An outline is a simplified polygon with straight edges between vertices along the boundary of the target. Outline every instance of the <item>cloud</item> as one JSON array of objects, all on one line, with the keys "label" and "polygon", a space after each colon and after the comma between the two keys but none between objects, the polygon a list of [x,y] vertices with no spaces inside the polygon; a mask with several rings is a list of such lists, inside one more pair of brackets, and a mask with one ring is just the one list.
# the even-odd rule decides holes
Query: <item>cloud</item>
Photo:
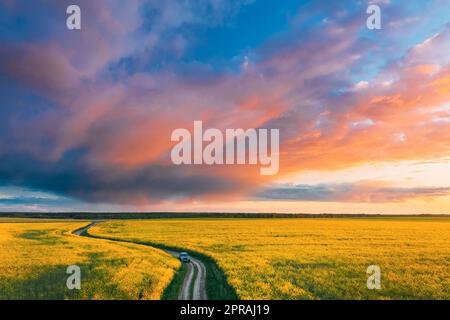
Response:
[{"label": "cloud", "polygon": [[439,197],[448,196],[450,193],[450,187],[443,187],[411,188],[391,187],[379,185],[375,182],[362,182],[351,184],[332,184],[310,185],[287,185],[268,188],[254,195],[256,199],[286,201],[304,201],[327,202],[365,202],[369,203],[388,202],[400,202],[412,199],[433,199]]},{"label": "cloud", "polygon": [[[54,163],[39,162],[27,156],[6,156],[0,157],[2,164],[0,168],[0,182],[41,190],[46,190],[55,194],[84,200],[90,202],[100,202],[127,204],[146,204],[158,202],[162,199],[169,199],[178,200],[203,196],[232,191],[234,187],[230,180],[198,175],[188,175],[181,169],[156,165],[145,166],[134,170],[127,170],[120,167],[110,166],[104,166],[94,167],[88,164],[84,158],[82,151],[75,152],[71,154],[66,154],[64,158]],[[19,198],[41,198],[43,202],[47,201],[48,197],[24,195]]]},{"label": "cloud", "polygon": [[[187,53],[200,41],[199,34],[210,28],[228,28],[232,17],[252,1],[135,1],[79,1],[86,18],[82,32],[75,33],[56,27],[61,22],[58,14],[68,2],[64,1],[26,7],[23,1],[10,2],[4,11],[10,25],[18,16],[28,23],[22,29],[13,27],[1,37],[0,59],[1,109],[0,128],[6,137],[0,141],[0,181],[46,190],[92,203],[146,204],[165,200],[188,201],[234,197],[246,197],[273,180],[259,175],[257,168],[242,167],[172,166],[168,156],[171,149],[170,133],[177,128],[191,128],[194,120],[202,120],[205,126],[219,128],[278,128],[281,134],[281,164],[278,179],[307,169],[330,170],[349,167],[368,162],[431,158],[448,155],[449,130],[446,121],[435,121],[449,118],[448,109],[436,113],[435,109],[449,101],[450,58],[447,53],[450,45],[450,26],[443,27],[439,33],[420,40],[397,58],[385,57],[381,68],[367,62],[370,57],[379,58],[379,40],[389,50],[397,49],[398,34],[387,34],[384,40],[361,36],[361,5],[344,10],[345,4],[314,3],[312,11],[301,10],[289,29],[265,40],[259,48],[245,48],[245,68],[234,68],[233,61],[220,68],[198,59],[189,60]],[[358,199],[350,185],[335,186],[301,187],[284,190],[287,197],[291,191],[300,200],[337,198],[343,194],[342,201]],[[364,192],[363,200],[388,199],[389,189],[360,187]],[[433,190],[390,189],[397,199],[432,194]],[[407,19],[399,8],[387,9],[390,16]],[[282,197],[281,190],[271,190],[266,196]],[[41,19],[35,10],[46,12],[47,19]],[[316,17],[327,15],[326,23]],[[360,74],[370,68],[372,74]]]}]

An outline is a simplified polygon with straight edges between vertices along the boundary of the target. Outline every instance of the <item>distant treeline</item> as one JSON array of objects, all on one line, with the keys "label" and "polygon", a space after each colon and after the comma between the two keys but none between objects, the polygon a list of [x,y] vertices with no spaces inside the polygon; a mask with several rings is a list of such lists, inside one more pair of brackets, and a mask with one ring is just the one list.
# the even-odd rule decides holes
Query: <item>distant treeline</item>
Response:
[{"label": "distant treeline", "polygon": [[368,218],[381,217],[449,217],[449,215],[439,214],[441,215],[431,214],[407,215],[393,215],[371,214],[313,214],[297,213],[293,214],[279,213],[181,213],[159,212],[146,213],[126,212],[103,213],[101,212],[60,212],[62,213],[53,212],[49,213],[45,212],[31,212],[27,213],[13,212],[0,212],[0,218],[20,218],[71,219],[94,220],[127,219],[150,219],[173,218],[335,218],[364,217]]}]

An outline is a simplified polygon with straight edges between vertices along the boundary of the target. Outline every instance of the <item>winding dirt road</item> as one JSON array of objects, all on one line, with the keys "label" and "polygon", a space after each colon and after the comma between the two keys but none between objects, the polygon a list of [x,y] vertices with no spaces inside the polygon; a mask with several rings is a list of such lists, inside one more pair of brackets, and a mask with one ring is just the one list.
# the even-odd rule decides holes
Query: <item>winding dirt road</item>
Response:
[{"label": "winding dirt road", "polygon": [[92,227],[93,227],[98,224],[104,221],[95,221],[93,222],[92,222],[86,226],[80,229],[73,231],[73,234],[80,236],[85,236],[89,237],[87,235],[83,235],[83,233],[87,231]]},{"label": "winding dirt road", "polygon": [[[205,285],[206,283],[206,268],[203,262],[195,258],[190,257],[191,262],[187,264],[188,269],[181,288],[179,293],[178,300],[207,300],[206,289]],[[180,252],[166,250],[165,251],[173,256],[178,258]]]},{"label": "winding dirt road", "polygon": [[[191,257],[191,262],[187,264],[188,269],[179,292],[178,300],[207,300],[206,285],[206,268],[203,262],[196,258]],[[96,225],[104,221],[94,221],[84,227],[73,231],[73,234],[80,236],[84,236],[92,238],[88,234],[84,233]],[[179,257],[180,252],[169,250],[163,250],[167,253],[177,258]],[[133,243],[130,241],[115,239],[106,239],[112,241]]]}]

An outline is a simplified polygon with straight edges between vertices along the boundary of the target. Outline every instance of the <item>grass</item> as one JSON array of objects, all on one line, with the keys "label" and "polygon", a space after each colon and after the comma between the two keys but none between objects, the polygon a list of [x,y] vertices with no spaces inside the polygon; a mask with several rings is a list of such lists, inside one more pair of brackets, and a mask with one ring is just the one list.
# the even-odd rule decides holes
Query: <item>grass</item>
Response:
[{"label": "grass", "polygon": [[[450,299],[450,218],[374,218],[270,219],[204,219],[167,219],[134,221],[130,220],[108,221],[89,230],[91,234],[181,249],[198,255],[217,266],[216,270],[227,280],[238,297],[244,299]],[[380,265],[382,273],[382,290],[368,290],[366,285],[367,277],[366,272],[368,265]],[[208,278],[214,274],[208,270],[207,286],[216,280]],[[210,298],[220,297],[220,293],[216,292]]]},{"label": "grass", "polygon": [[182,287],[184,279],[186,275],[188,268],[186,264],[182,263],[181,267],[179,268],[173,278],[172,282],[167,286],[162,295],[161,299],[164,300],[177,300],[179,295],[180,289]]},{"label": "grass", "polygon": [[[156,299],[160,299],[163,294],[164,289],[168,286],[180,264],[178,260],[159,250],[127,243],[120,243],[104,240],[86,238],[73,235],[71,231],[85,226],[88,222],[60,221],[49,223],[29,222],[23,221],[19,222],[3,221],[0,226],[0,299]],[[78,265],[81,269],[81,290],[69,290],[66,286],[67,275],[66,270],[69,265]]]}]

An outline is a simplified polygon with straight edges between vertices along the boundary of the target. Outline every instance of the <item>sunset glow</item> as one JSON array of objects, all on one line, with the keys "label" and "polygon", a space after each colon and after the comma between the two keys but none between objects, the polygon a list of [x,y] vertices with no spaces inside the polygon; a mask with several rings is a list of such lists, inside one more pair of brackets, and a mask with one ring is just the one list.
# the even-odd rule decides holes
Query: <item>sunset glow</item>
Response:
[{"label": "sunset glow", "polygon": [[[68,30],[65,26],[65,9],[70,1],[39,2],[5,0],[0,2],[0,211],[138,211],[368,213],[395,214],[450,213],[450,5],[444,0],[399,2],[394,0],[368,2],[380,4],[383,16],[381,30],[367,30],[366,1],[251,1],[166,1],[159,5],[152,1],[77,1],[84,12],[82,30]],[[172,132],[179,128],[191,128],[196,120],[202,120],[204,129],[253,128],[279,129],[279,169],[275,175],[260,175],[260,165],[174,165],[169,158],[175,143],[171,139]]]}]

